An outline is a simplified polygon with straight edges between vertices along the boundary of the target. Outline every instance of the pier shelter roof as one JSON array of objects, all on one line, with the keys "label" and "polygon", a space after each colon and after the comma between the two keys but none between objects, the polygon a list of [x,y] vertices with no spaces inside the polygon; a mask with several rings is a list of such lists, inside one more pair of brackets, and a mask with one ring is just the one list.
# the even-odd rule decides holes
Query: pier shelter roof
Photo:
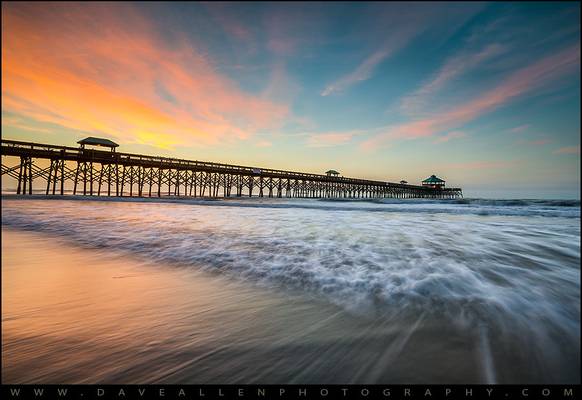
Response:
[{"label": "pier shelter roof", "polygon": [[108,147],[113,149],[119,146],[118,144],[108,139],[92,137],[88,137],[86,138],[78,141],[77,143],[82,145],[82,146],[86,145],[90,145]]},{"label": "pier shelter roof", "polygon": [[328,170],[327,172],[326,170],[326,175],[338,175],[341,174],[337,171],[333,170]]},{"label": "pier shelter roof", "polygon": [[424,183],[432,184],[445,183],[445,181],[439,178],[434,175],[431,175],[430,177],[422,181]]}]

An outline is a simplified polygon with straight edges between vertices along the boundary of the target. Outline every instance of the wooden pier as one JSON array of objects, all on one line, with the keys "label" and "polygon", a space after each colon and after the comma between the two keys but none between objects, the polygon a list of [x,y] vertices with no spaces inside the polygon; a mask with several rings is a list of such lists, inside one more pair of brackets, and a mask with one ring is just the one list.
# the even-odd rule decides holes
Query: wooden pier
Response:
[{"label": "wooden pier", "polygon": [[[434,188],[398,183],[270,169],[124,153],[1,139],[2,171],[2,176],[7,175],[17,180],[17,194],[33,194],[33,181],[39,179],[45,183],[45,195],[65,195],[65,183],[72,183],[72,195],[104,196],[157,197],[167,196],[186,197],[239,197],[243,196],[317,198],[430,198],[449,199],[462,197],[462,190],[458,188]],[[17,157],[20,161],[15,166],[4,165],[5,156]],[[34,162],[40,159],[48,160],[49,166],[42,168]]]}]

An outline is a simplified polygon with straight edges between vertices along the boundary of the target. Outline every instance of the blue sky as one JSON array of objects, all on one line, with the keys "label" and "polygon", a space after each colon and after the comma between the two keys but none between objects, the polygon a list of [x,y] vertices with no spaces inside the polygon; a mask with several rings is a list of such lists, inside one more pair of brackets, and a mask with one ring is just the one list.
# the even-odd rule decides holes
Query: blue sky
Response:
[{"label": "blue sky", "polygon": [[511,197],[580,197],[580,4],[571,2],[521,3],[325,3],[126,3],[72,4],[2,3],[3,80],[2,107],[4,137],[70,145],[86,135],[106,136],[121,143],[123,150],[250,165],[315,172],[336,168],[342,175],[384,180],[418,182],[434,172],[453,186],[462,186],[468,196]]}]

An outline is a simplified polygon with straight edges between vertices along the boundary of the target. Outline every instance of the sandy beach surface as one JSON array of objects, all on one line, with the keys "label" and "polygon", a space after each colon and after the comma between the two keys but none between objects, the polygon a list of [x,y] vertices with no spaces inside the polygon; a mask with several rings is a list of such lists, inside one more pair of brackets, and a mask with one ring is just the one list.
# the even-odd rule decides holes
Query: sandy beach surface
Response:
[{"label": "sandy beach surface", "polygon": [[[187,383],[259,382],[263,383],[372,381],[384,378],[412,381],[421,380],[412,371],[413,357],[403,356],[398,363],[385,365],[380,357],[389,348],[394,356],[406,345],[398,328],[378,323],[374,317],[351,315],[337,307],[312,299],[306,300],[291,294],[282,295],[222,278],[177,267],[160,266],[123,255],[78,248],[38,234],[2,229],[2,312],[3,356],[2,381],[8,383]],[[450,363],[446,372],[438,368],[423,373],[461,382],[467,378],[467,367],[478,370],[478,354],[467,359],[460,350],[456,356],[458,363]],[[447,364],[446,360],[439,361],[438,346],[434,346],[431,358],[436,365]],[[420,363],[413,367],[421,373],[427,366]]]},{"label": "sandy beach surface", "polygon": [[484,205],[444,203],[379,204],[278,201],[273,203],[163,203],[9,199],[2,202],[2,378],[5,383],[511,383],[579,383],[579,207],[538,205]]}]

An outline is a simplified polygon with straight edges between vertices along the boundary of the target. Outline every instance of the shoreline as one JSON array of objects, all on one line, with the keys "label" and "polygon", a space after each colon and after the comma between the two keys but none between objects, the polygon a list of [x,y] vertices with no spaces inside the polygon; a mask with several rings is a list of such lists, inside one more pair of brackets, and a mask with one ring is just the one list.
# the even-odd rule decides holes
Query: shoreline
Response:
[{"label": "shoreline", "polygon": [[[2,378],[10,382],[79,383],[361,383],[497,383],[524,382],[571,383],[579,370],[579,319],[573,299],[579,299],[579,218],[549,219],[442,215],[367,213],[355,206],[341,213],[320,212],[326,207],[302,208],[177,207],[172,204],[147,205],[139,202],[117,202],[114,206],[96,202],[22,202],[17,199],[3,202],[2,244],[4,365]],[[544,309],[544,321],[527,317]]]},{"label": "shoreline", "polygon": [[185,201],[198,200],[203,201],[244,200],[249,201],[254,200],[258,201],[269,200],[304,200],[350,202],[364,202],[385,201],[418,203],[427,202],[462,203],[465,201],[496,201],[509,202],[513,201],[554,202],[578,202],[580,206],[581,199],[572,197],[557,198],[549,197],[538,198],[530,197],[466,197],[455,199],[408,198],[347,198],[340,197],[336,198],[318,197],[270,197],[266,196],[262,197],[255,195],[251,197],[247,195],[240,196],[216,197],[211,197],[162,195],[161,197],[155,196],[129,196],[129,191],[126,196],[88,195],[72,194],[72,190],[68,190],[64,195],[52,194],[46,195],[44,190],[36,190],[35,188],[33,195],[23,194],[16,194],[16,190],[10,191],[3,191],[0,195],[1,198],[34,199],[89,199],[110,201],[121,200],[166,200]]}]

